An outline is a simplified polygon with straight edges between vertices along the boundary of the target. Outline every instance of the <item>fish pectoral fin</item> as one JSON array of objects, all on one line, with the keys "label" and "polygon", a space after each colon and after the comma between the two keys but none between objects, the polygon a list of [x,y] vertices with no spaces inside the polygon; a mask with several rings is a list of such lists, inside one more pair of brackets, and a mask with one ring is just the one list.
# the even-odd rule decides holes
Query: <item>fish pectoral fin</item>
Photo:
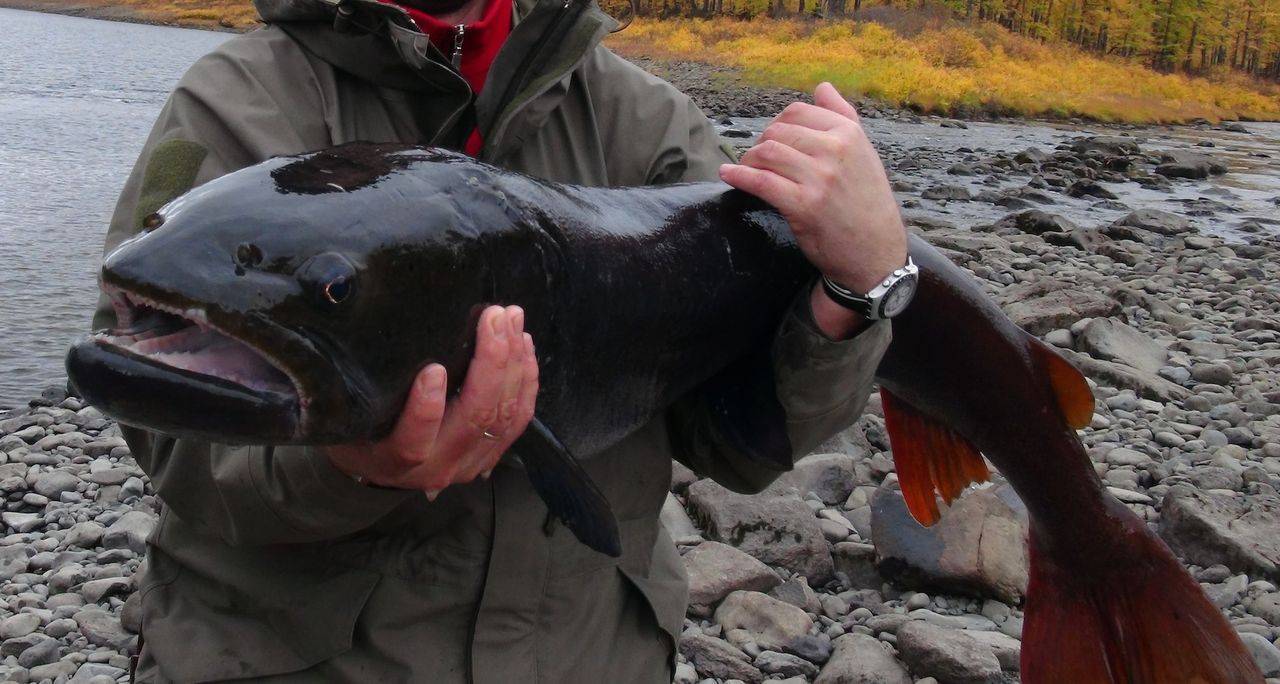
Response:
[{"label": "fish pectoral fin", "polygon": [[534,489],[547,506],[550,512],[570,529],[579,540],[591,548],[612,557],[621,556],[621,544],[617,521],[607,500],[583,468],[549,429],[536,417],[512,446],[524,465]]},{"label": "fish pectoral fin", "polygon": [[1046,371],[1061,411],[1068,424],[1075,429],[1082,429],[1091,423],[1094,412],[1094,397],[1083,374],[1071,363],[1040,340],[1028,335],[1033,355],[1040,361]]},{"label": "fish pectoral fin", "polygon": [[988,468],[978,449],[960,434],[898,398],[886,389],[881,388],[883,410],[901,491],[909,511],[920,524],[928,527],[938,521],[940,514],[935,495],[940,495],[948,505],[971,484],[989,480]]}]

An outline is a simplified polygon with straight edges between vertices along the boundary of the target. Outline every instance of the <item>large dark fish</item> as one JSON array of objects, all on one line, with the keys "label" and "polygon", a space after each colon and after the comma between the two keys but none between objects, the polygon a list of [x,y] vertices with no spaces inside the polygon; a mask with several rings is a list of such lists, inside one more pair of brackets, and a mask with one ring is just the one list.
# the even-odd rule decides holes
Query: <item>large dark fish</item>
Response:
[{"label": "large dark fish", "polygon": [[[438,150],[356,144],[298,157],[274,159],[210,182],[169,204],[147,220],[148,231],[109,254],[101,275],[120,323],[71,348],[66,364],[73,384],[89,401],[124,422],[221,442],[322,444],[378,437],[391,428],[418,369],[440,361],[456,384],[470,359],[477,314],[486,303],[520,303],[538,349],[542,383],[536,422],[514,446],[541,497],[584,542],[605,553],[619,553],[616,525],[605,501],[570,455],[589,456],[617,442],[695,388],[707,393],[721,433],[758,461],[785,470],[793,458],[762,352],[797,291],[814,277],[782,217],[761,202],[713,182],[656,188],[592,189],[544,183]],[[1104,490],[1074,429],[1089,423],[1094,401],[1078,370],[1010,322],[963,271],[915,238],[909,247],[923,274],[915,303],[893,323],[895,339],[878,373],[901,487],[911,512],[925,525],[938,519],[937,494],[948,502],[988,474],[982,453],[1011,481],[1030,511],[1032,572],[1026,608],[1022,673],[1025,682],[1261,682],[1262,676],[1227,622],[1167,549],[1135,515]]]}]

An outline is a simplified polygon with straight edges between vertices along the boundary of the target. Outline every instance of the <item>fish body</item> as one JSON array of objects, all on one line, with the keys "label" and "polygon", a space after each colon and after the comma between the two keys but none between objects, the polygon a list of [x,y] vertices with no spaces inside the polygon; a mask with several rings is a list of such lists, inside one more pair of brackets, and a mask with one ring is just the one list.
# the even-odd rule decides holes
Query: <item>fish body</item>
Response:
[{"label": "fish body", "polygon": [[[101,281],[116,308],[119,325],[75,345],[68,354],[68,376],[88,401],[121,420],[174,434],[226,442],[324,444],[375,438],[391,429],[417,371],[432,361],[445,365],[455,390],[472,354],[477,316],[486,303],[520,303],[537,346],[541,380],[536,420],[514,446],[541,497],[586,544],[616,555],[618,533],[607,503],[574,460],[600,452],[657,416],[695,387],[709,395],[721,434],[761,463],[785,470],[794,460],[764,354],[786,309],[815,275],[779,213],[756,199],[714,183],[623,189],[593,189],[545,183],[439,150],[354,144],[307,155],[274,159],[209,182],[167,205],[147,220],[151,229],[116,249],[105,261]],[[1029,508],[1033,568],[1023,651],[1024,682],[1262,681],[1230,627],[1160,541],[1101,485],[1075,431],[1092,416],[1093,401],[1083,377],[1056,353],[1012,324],[964,273],[917,237],[909,248],[922,273],[915,303],[893,323],[894,339],[878,372],[900,483],[912,514],[928,525],[941,514],[936,497],[949,501],[987,474],[984,453],[1009,480]],[[1142,606],[1124,597],[1135,583]]]}]

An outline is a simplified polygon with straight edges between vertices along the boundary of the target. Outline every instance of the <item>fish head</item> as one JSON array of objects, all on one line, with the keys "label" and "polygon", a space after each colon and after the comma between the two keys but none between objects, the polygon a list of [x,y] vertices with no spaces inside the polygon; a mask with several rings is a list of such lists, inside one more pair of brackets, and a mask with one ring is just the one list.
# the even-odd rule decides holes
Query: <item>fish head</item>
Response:
[{"label": "fish head", "polygon": [[[116,314],[116,325],[71,348],[66,366],[73,385],[91,403],[125,423],[228,443],[341,443],[375,438],[392,427],[418,371],[430,362],[443,363],[455,388],[471,358],[478,313],[492,296],[492,279],[483,248],[486,234],[508,221],[502,212],[476,220],[474,202],[461,202],[476,179],[464,160],[436,150],[368,145],[350,145],[308,155],[275,159],[215,179],[178,198],[144,220],[145,231],[116,248],[104,261],[100,283]],[[402,172],[421,163],[431,165],[422,173]]]}]

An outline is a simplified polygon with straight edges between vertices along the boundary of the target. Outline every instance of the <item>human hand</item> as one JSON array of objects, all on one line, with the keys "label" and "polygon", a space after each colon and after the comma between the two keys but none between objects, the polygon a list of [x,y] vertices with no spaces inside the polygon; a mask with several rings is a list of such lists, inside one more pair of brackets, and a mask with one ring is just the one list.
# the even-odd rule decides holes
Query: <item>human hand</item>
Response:
[{"label": "human hand", "polygon": [[488,476],[506,450],[521,435],[532,418],[538,387],[538,368],[531,336],[523,331],[524,311],[518,306],[492,306],[483,311],[478,322],[476,351],[457,399],[446,402],[447,376],[443,365],[431,364],[418,373],[397,423],[390,434],[378,442],[333,446],[323,450],[335,467],[349,475],[380,486],[423,490],[432,501],[445,487]]},{"label": "human hand", "polygon": [[[763,132],[758,143],[743,154],[739,164],[724,164],[720,171],[721,178],[730,185],[765,200],[779,210],[789,222],[801,250],[818,270],[835,282],[863,294],[907,261],[907,240],[897,201],[893,196],[883,164],[862,127],[856,110],[827,82],[816,88],[813,105],[797,102],[788,106]],[[842,337],[862,323],[860,317],[832,302],[818,286],[811,297],[816,321],[830,337]]]}]

